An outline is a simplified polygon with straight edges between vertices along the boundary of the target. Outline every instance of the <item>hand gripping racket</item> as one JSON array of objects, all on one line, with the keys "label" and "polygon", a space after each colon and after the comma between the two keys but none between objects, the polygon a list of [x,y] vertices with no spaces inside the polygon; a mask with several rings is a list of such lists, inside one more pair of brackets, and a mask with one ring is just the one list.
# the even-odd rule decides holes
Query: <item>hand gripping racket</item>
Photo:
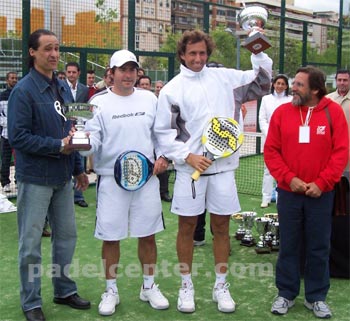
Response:
[{"label": "hand gripping racket", "polygon": [[130,191],[134,191],[139,189],[147,183],[153,173],[153,169],[154,165],[146,156],[139,152],[135,151],[127,151],[119,155],[115,163],[114,170],[114,175],[116,182],[119,186],[125,190]]},{"label": "hand gripping racket", "polygon": [[[207,155],[208,151],[212,156],[211,160],[215,160],[221,158],[229,157],[239,149],[243,142],[244,136],[237,121],[232,118],[222,117],[213,117],[208,123],[204,129],[203,134],[201,139],[203,147],[203,155]],[[194,181],[198,180],[202,172],[196,170],[191,176]]]}]

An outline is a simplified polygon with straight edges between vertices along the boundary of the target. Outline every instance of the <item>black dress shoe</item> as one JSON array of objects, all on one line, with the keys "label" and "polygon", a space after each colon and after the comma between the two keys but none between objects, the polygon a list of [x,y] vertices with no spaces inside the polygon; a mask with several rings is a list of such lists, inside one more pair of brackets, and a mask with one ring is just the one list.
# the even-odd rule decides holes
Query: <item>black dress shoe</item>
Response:
[{"label": "black dress shoe", "polygon": [[26,311],[24,311],[25,316],[27,321],[45,321],[45,318],[41,308],[34,308],[34,309]]},{"label": "black dress shoe", "polygon": [[54,303],[59,304],[68,305],[73,308],[78,309],[89,309],[91,306],[90,302],[81,298],[77,293],[74,294],[65,298],[59,298],[55,297],[53,300]]},{"label": "black dress shoe", "polygon": [[172,200],[172,199],[169,195],[168,193],[163,193],[165,194],[161,194],[161,200],[165,201],[166,202],[171,202]]},{"label": "black dress shoe", "polygon": [[82,207],[88,207],[88,205],[85,200],[77,200],[79,201],[75,201],[74,203],[79,206]]}]

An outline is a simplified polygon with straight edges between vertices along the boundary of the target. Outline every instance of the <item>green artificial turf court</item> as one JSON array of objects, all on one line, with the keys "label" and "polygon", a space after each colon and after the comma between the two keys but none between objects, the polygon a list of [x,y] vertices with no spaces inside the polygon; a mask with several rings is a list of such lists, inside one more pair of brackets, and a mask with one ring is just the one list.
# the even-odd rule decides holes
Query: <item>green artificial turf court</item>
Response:
[{"label": "green artificial turf court", "polygon": [[[175,245],[177,226],[177,217],[169,212],[170,204],[163,202],[164,218],[167,229],[157,235],[158,253],[158,273],[156,281],[170,302],[170,309],[162,311],[154,310],[146,303],[139,300],[139,292],[142,280],[136,249],[137,243],[135,239],[128,239],[121,242],[121,257],[118,284],[121,302],[113,316],[105,317],[100,316],[97,309],[105,284],[101,260],[101,242],[93,237],[95,217],[95,189],[92,185],[85,193],[85,198],[89,204],[88,208],[76,207],[76,214],[78,234],[78,241],[74,260],[71,269],[78,286],[79,294],[83,297],[91,300],[92,306],[91,310],[81,311],[52,303],[53,296],[50,275],[50,238],[42,239],[42,286],[43,308],[47,321],[88,321],[111,320],[135,321],[168,320],[220,320],[253,321],[279,320],[290,321],[307,321],[317,319],[303,305],[303,287],[294,307],[284,316],[276,316],[270,313],[271,304],[276,292],[274,284],[274,273],[277,253],[256,255],[254,248],[240,246],[238,241],[232,238],[231,243],[232,254],[229,261],[230,273],[229,278],[231,294],[236,302],[236,312],[229,314],[220,313],[217,309],[216,304],[212,302],[211,293],[215,277],[213,266],[212,247],[212,239],[208,228],[206,237],[207,245],[195,249],[193,279],[196,292],[196,312],[192,314],[182,314],[176,310],[177,295],[180,284],[180,280],[176,267],[177,261]],[[0,270],[1,275],[0,288],[1,297],[0,304],[0,321],[15,321],[24,320],[19,301],[19,287],[17,263],[17,230],[15,213],[0,214],[0,236],[1,240],[0,255],[1,259]],[[331,279],[331,287],[327,300],[333,312],[333,321],[350,321],[350,280],[338,279]],[[260,209],[260,197],[240,194],[242,211],[256,211],[260,215],[276,211],[274,204],[265,210]],[[238,226],[232,220],[230,230],[232,236]],[[256,229],[253,234],[257,237]]]}]

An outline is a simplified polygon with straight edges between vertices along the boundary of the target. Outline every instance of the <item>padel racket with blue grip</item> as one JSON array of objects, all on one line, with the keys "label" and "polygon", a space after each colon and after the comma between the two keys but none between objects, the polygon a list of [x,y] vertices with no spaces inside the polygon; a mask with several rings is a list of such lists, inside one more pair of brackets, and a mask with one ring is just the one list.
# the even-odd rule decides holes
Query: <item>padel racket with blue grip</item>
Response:
[{"label": "padel racket with blue grip", "polygon": [[119,186],[125,190],[130,191],[135,191],[139,189],[145,185],[152,175],[154,166],[152,162],[143,154],[137,151],[125,151],[120,155],[118,157],[115,163],[114,170],[114,175],[116,182]]}]

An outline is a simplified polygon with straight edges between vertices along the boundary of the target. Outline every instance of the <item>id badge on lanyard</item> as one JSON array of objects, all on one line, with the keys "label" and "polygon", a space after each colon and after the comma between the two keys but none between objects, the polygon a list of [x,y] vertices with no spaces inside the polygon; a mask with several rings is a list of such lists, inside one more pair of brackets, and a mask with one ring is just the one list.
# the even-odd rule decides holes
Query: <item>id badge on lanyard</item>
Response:
[{"label": "id badge on lanyard", "polygon": [[[307,113],[305,121],[303,125],[299,126],[299,143],[310,143],[310,128],[309,124],[312,114],[313,108],[309,108]],[[300,111],[301,121],[302,119],[301,109]]]},{"label": "id badge on lanyard", "polygon": [[300,126],[299,129],[299,143],[310,143],[310,127],[308,126]]}]

